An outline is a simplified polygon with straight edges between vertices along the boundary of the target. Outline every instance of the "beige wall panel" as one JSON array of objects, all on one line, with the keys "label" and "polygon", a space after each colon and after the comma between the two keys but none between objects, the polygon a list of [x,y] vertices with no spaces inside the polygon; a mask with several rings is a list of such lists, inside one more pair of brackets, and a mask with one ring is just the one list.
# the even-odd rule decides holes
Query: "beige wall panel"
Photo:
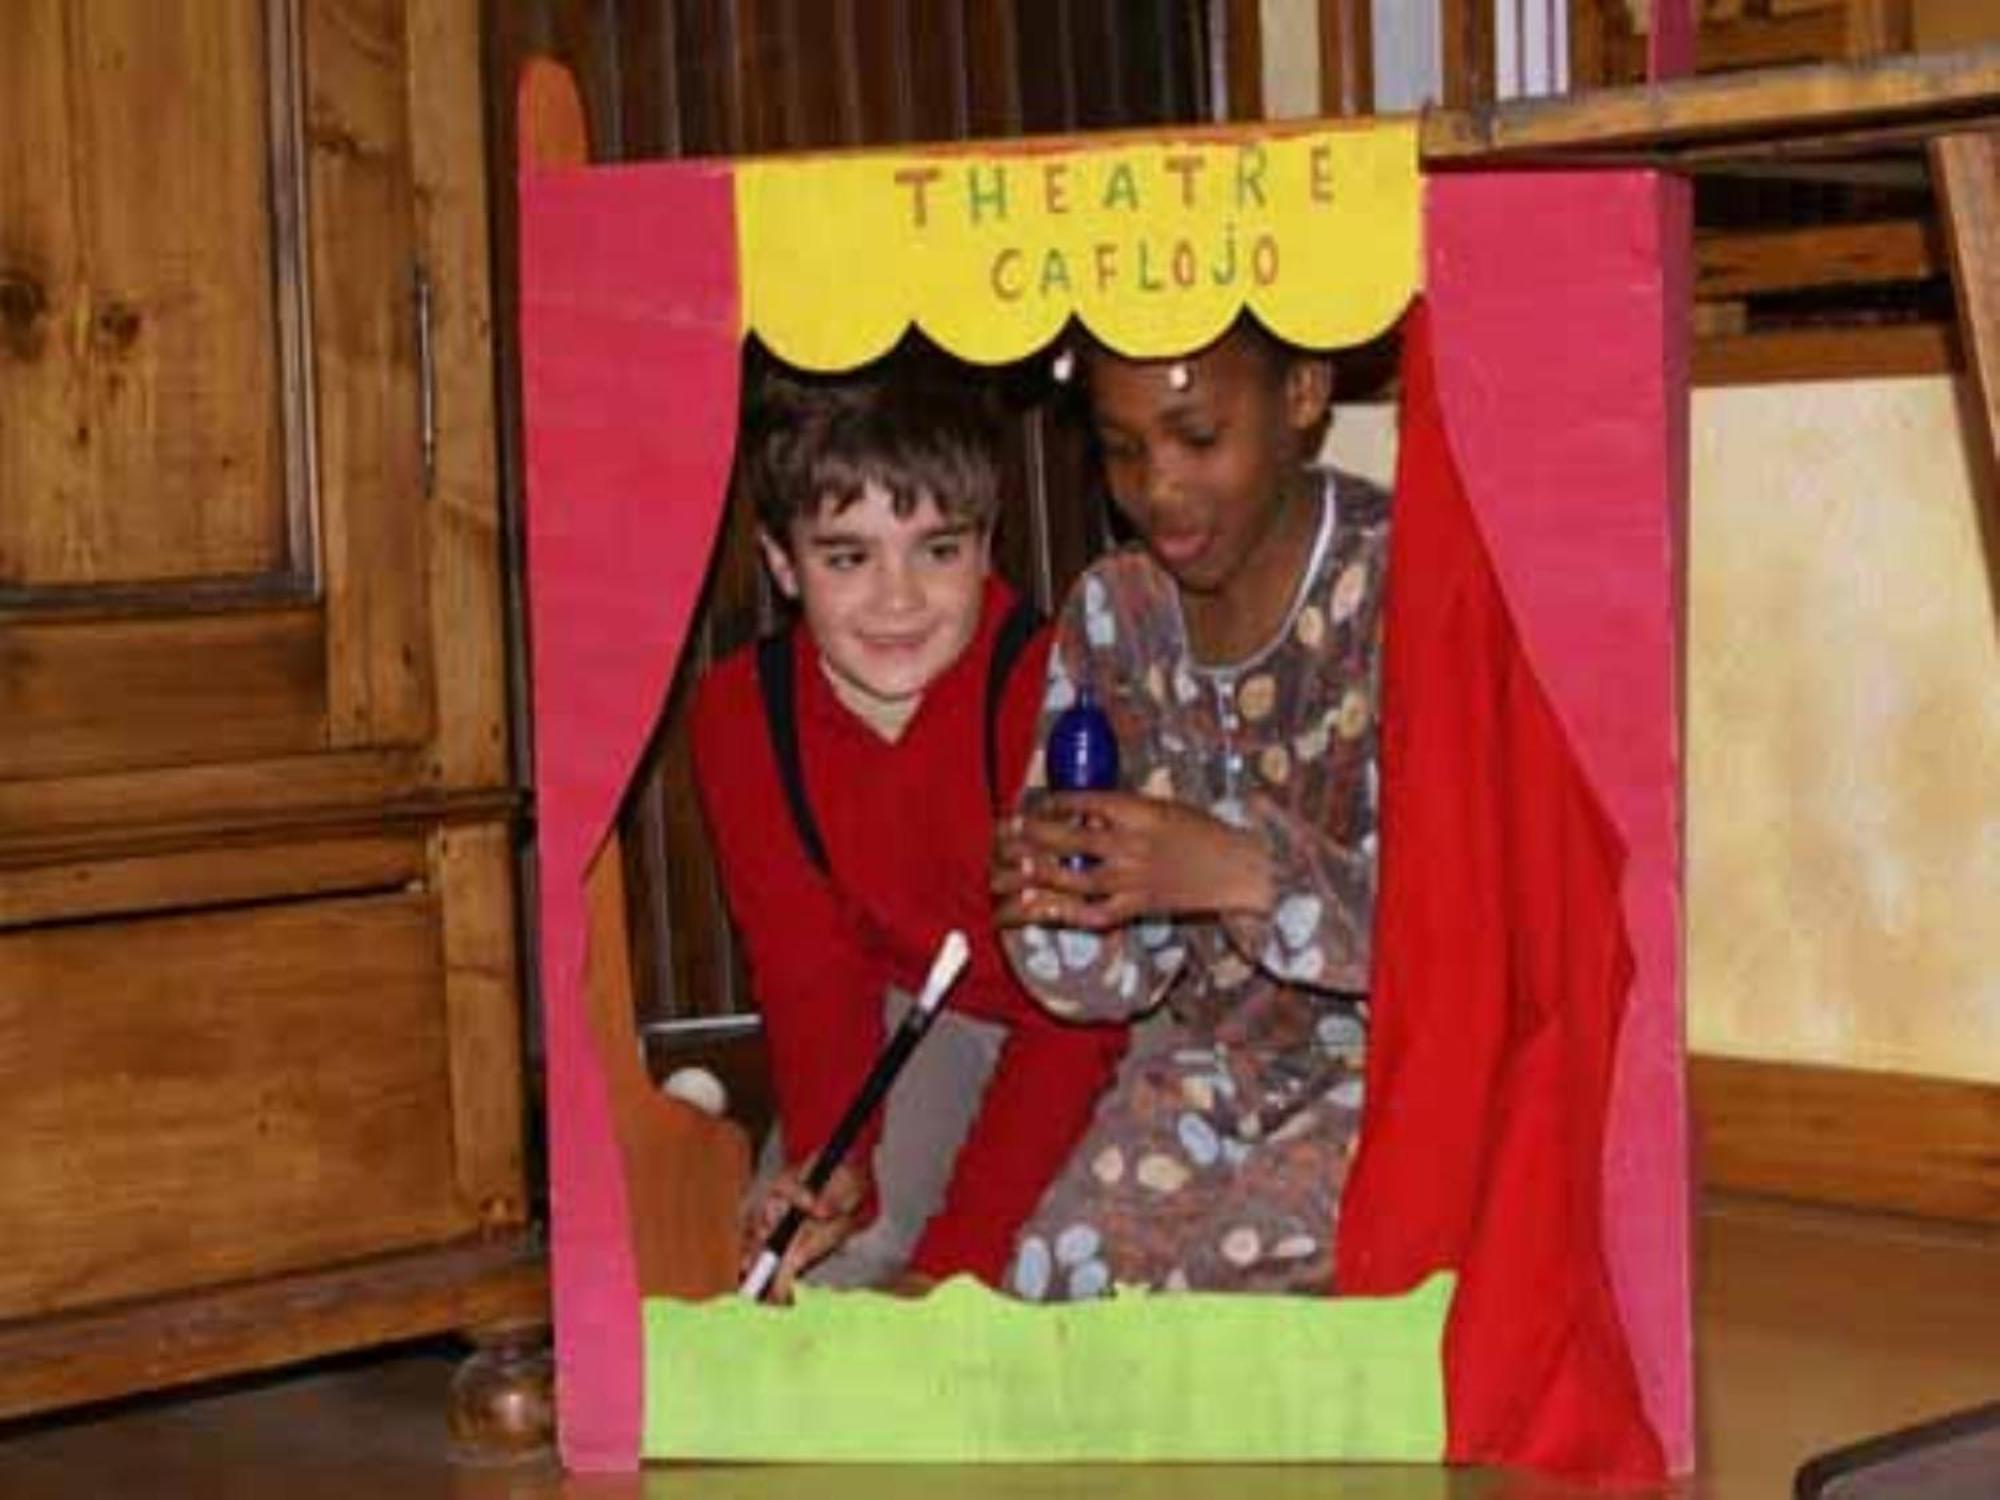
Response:
[{"label": "beige wall panel", "polygon": [[2000,651],[1960,413],[1949,379],[1926,378],[1697,391],[1694,412],[1689,742],[1691,1042],[1699,1051],[2000,1082]]}]

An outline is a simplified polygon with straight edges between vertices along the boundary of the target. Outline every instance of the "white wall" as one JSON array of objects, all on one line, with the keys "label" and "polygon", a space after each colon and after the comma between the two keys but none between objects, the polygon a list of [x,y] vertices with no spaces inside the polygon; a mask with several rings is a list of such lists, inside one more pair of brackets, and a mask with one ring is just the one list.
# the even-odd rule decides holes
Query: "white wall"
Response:
[{"label": "white wall", "polygon": [[1691,1044],[1701,1051],[2000,1081],[2000,619],[1980,537],[1978,487],[1952,381],[1935,377],[1697,391],[1693,423],[1688,736]]}]

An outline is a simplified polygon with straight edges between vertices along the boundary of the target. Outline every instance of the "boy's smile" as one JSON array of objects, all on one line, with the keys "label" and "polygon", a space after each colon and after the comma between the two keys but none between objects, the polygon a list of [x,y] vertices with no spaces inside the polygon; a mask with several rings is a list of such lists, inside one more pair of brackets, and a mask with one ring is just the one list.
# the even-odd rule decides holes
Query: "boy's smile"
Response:
[{"label": "boy's smile", "polygon": [[853,502],[840,509],[824,502],[814,515],[794,520],[784,547],[767,535],[760,536],[767,563],[781,591],[800,604],[805,624],[837,685],[888,706],[912,702],[962,654],[978,627],[989,556],[989,532],[973,521],[946,516],[927,495],[899,517],[890,491],[871,481]]}]

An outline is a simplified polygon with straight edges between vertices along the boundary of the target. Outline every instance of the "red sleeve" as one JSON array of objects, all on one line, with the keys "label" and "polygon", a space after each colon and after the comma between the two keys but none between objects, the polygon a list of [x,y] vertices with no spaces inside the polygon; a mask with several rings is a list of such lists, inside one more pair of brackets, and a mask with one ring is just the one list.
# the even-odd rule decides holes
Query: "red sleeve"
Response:
[{"label": "red sleeve", "polygon": [[[837,895],[806,857],[780,786],[762,705],[746,658],[724,662],[697,690],[692,719],[693,770],[732,919],[745,946],[752,993],[763,1017],[771,1075],[789,1158],[801,1161],[826,1140],[868,1071],[882,1040],[882,1006],[889,972],[867,949]],[[874,1136],[858,1144],[855,1158],[863,1160]]]},{"label": "red sleeve", "polygon": [[1014,1237],[1085,1132],[1100,1094],[1110,1081],[1126,1045],[1127,1029],[1120,1025],[1071,1026],[1040,1019],[1013,1026],[1003,1046],[982,1106],[958,1155],[943,1206],[927,1226],[912,1254],[911,1268],[938,1279],[964,1270],[997,1287],[1011,1252]]}]

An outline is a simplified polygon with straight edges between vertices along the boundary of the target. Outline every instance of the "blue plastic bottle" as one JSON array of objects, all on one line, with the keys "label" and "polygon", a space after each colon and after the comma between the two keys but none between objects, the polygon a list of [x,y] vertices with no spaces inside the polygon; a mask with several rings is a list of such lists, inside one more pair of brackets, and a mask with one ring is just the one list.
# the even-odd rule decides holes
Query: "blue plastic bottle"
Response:
[{"label": "blue plastic bottle", "polygon": [[[1097,704],[1088,686],[1079,689],[1075,702],[1058,717],[1050,731],[1045,750],[1048,785],[1055,791],[1086,791],[1115,790],[1119,784],[1119,758],[1116,738],[1109,718]],[[1092,861],[1084,855],[1066,856],[1065,864],[1074,869],[1085,869]]]},{"label": "blue plastic bottle", "polygon": [[1046,748],[1047,777],[1050,788],[1061,791],[1115,790],[1119,782],[1119,757],[1116,739],[1109,718],[1097,704],[1089,687],[1080,688],[1073,704],[1058,717],[1050,731]]}]

